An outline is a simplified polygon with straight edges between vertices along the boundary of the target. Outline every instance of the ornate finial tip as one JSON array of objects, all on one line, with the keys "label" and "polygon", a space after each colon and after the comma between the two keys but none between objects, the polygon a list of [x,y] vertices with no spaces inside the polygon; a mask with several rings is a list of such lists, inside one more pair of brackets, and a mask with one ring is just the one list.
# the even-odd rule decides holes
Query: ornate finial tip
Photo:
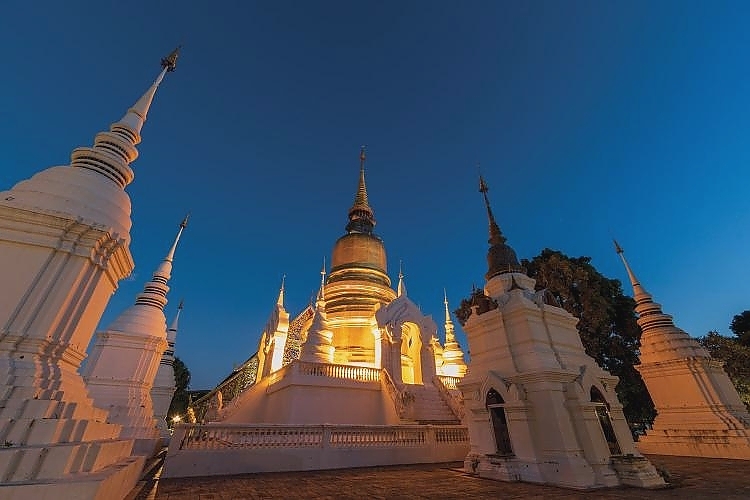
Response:
[{"label": "ornate finial tip", "polygon": [[620,245],[618,244],[617,240],[615,240],[613,239],[614,244],[616,252],[616,253],[620,254],[624,253],[624,251]]},{"label": "ornate finial tip", "polygon": [[183,229],[187,226],[190,215],[190,213],[187,213],[179,226]]},{"label": "ornate finial tip", "polygon": [[479,191],[483,193],[487,193],[489,189],[481,174],[479,176]]},{"label": "ornate finial tip", "polygon": [[184,305],[184,299],[181,299],[178,306],[178,310],[182,310]]},{"label": "ornate finial tip", "polygon": [[164,68],[169,72],[175,71],[176,66],[176,62],[179,55],[179,51],[183,45],[180,45],[172,51],[169,55],[161,60],[161,64],[162,68]]},{"label": "ornate finial tip", "polygon": [[361,146],[360,155],[360,159],[363,163],[366,159],[366,152],[365,154],[366,146],[364,145]]}]

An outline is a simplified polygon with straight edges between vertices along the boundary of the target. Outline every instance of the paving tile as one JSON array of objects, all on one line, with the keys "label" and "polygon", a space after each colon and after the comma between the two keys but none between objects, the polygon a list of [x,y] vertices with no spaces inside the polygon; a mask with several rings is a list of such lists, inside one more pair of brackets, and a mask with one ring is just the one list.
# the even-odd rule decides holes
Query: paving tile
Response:
[{"label": "paving tile", "polygon": [[747,474],[748,461],[684,457],[650,456],[653,463],[669,472],[673,485],[669,489],[651,490],[623,488],[589,491],[577,491],[550,486],[525,483],[507,483],[478,478],[463,473],[460,463],[416,465],[321,471],[252,474],[229,476],[170,479],[153,478],[152,485],[133,498],[137,500],[189,500],[286,499],[301,498],[322,500],[327,499],[442,499],[462,499],[466,498],[516,500],[596,500],[600,499],[619,500],[654,499],[658,500],[687,499],[691,500],[714,499],[731,500],[750,499],[750,479]]}]

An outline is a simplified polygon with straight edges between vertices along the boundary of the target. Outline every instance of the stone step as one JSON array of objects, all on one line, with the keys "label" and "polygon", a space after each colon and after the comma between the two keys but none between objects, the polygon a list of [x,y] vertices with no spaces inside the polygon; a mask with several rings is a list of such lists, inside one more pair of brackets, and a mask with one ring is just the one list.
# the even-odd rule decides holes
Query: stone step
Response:
[{"label": "stone step", "polygon": [[133,443],[131,440],[111,440],[82,443],[67,443],[43,446],[11,447],[0,449],[0,483],[13,482],[61,479],[70,474],[95,472],[130,456]]},{"label": "stone step", "polygon": [[448,405],[443,399],[437,388],[432,385],[425,385],[423,386],[411,386],[405,390],[414,394],[414,398],[412,414],[412,418],[418,421],[426,423],[456,423],[457,419]]},{"label": "stone step", "polygon": [[87,420],[40,418],[23,418],[21,419],[0,419],[0,440],[4,443],[8,443],[12,446],[25,445],[40,445],[48,443],[58,443],[90,441],[118,438],[121,430],[121,426],[100,422]]},{"label": "stone step", "polygon": [[54,399],[28,398],[18,398],[14,397],[9,399],[0,400],[0,419],[7,418],[19,419],[22,418],[70,418],[84,420],[92,420],[105,421],[108,415],[108,411],[89,405],[67,402]]},{"label": "stone step", "polygon": [[105,500],[122,499],[132,490],[138,480],[145,461],[145,457],[125,457],[95,472],[85,472],[66,475],[63,481],[47,480],[0,482],[0,497],[4,500],[53,500],[72,499]]}]

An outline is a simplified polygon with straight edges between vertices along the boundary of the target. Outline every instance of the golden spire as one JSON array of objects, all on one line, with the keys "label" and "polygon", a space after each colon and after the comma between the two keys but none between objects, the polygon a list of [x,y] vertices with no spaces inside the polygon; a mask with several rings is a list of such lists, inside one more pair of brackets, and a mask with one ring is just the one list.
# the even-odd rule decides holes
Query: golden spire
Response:
[{"label": "golden spire", "polygon": [[357,232],[371,234],[375,223],[373,209],[369,206],[365,180],[365,170],[364,166],[366,161],[365,146],[363,145],[360,152],[360,171],[358,187],[353,204],[349,211],[349,222],[346,227],[347,232]]},{"label": "golden spire", "polygon": [[368,203],[368,199],[365,182],[365,168],[364,168],[366,159],[365,146],[363,145],[360,152],[360,175],[357,193],[355,197],[354,206],[358,206],[369,207]]}]

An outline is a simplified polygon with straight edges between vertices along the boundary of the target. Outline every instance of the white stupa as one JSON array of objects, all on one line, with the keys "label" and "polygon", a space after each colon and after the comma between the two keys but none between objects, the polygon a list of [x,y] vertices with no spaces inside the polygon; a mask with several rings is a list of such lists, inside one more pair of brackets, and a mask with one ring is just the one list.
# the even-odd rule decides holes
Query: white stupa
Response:
[{"label": "white stupa", "polygon": [[97,406],[109,412],[108,421],[122,425],[121,437],[137,439],[133,453],[149,455],[153,454],[161,440],[154,416],[151,391],[162,356],[167,347],[166,319],[163,310],[166,303],[175,252],[182,232],[187,224],[187,216],[181,223],[174,241],[166,256],[157,268],[151,280],[145,284],[144,289],[137,297],[134,305],[128,308],[105,329],[97,333],[89,360],[82,372],[90,394]]},{"label": "white stupa", "polygon": [[121,498],[134,486],[145,459],[131,456],[133,439],[120,439],[121,426],[107,422],[107,411],[94,407],[78,370],[95,328],[119,281],[130,274],[134,266],[130,250],[130,200],[124,189],[135,177],[129,164],[136,159],[140,134],[156,91],[166,73],[175,69],[177,50],[162,60],[162,70],[155,82],[110,130],[97,134],[93,146],[74,149],[70,165],[48,168],[0,194],[0,275],[4,277],[0,311],[0,441],[9,445],[0,448],[0,498],[33,493],[35,497]]},{"label": "white stupa", "polygon": [[637,321],[642,330],[639,371],[656,407],[657,415],[652,428],[638,441],[638,448],[642,453],[744,459],[750,459],[750,416],[725,371],[721,361],[712,359],[706,350],[694,339],[675,325],[670,315],[663,313],[661,307],[639,282],[625,258],[622,248],[615,241],[615,247],[622,260],[633,288],[636,305]]}]

